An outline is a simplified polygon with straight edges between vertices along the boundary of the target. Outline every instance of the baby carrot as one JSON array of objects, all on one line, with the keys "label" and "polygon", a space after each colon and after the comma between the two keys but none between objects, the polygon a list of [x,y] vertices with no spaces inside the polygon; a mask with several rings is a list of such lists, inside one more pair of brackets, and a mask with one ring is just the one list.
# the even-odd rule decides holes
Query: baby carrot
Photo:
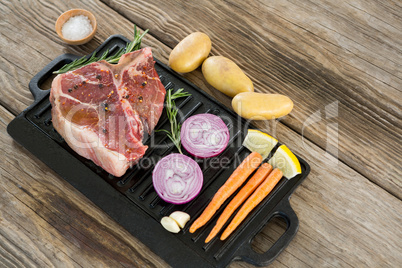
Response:
[{"label": "baby carrot", "polygon": [[226,207],[217,221],[216,224],[205,241],[207,244],[212,238],[216,236],[226,222],[237,208],[251,195],[254,191],[264,180],[272,170],[272,166],[267,163],[263,163],[260,167],[252,177],[242,189],[238,193]]},{"label": "baby carrot", "polygon": [[240,209],[235,216],[229,225],[225,230],[221,236],[220,240],[225,240],[240,224],[253,209],[269,194],[278,182],[279,182],[283,175],[282,171],[276,168],[275,168],[255,191],[247,200]]},{"label": "baby carrot", "polygon": [[231,175],[225,183],[215,194],[212,200],[204,210],[202,214],[195,220],[189,229],[190,233],[193,233],[199,228],[206,224],[225,201],[228,198],[239,188],[253,171],[261,164],[262,160],[262,156],[256,152],[252,152],[242,162]]}]

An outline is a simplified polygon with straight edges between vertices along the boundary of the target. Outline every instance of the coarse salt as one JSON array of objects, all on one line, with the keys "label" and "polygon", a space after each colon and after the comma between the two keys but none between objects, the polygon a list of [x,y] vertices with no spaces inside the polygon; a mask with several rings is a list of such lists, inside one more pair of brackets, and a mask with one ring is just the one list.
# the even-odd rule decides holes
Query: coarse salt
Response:
[{"label": "coarse salt", "polygon": [[86,37],[91,33],[93,29],[91,24],[89,18],[83,15],[79,15],[77,16],[71,17],[68,21],[63,24],[62,29],[62,34],[64,38],[71,40],[78,40]]}]

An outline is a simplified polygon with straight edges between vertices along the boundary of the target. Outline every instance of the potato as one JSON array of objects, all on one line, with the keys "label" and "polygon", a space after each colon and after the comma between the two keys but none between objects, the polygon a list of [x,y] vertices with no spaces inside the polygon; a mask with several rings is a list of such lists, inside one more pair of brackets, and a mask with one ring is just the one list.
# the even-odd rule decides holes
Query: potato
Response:
[{"label": "potato", "polygon": [[175,71],[181,73],[185,73],[190,72],[194,70],[199,67],[208,56],[211,50],[211,41],[209,37],[205,34],[201,32],[194,32],[183,39],[172,51],[169,57],[169,66]]},{"label": "potato", "polygon": [[278,118],[286,115],[290,113],[293,108],[293,104],[292,100],[288,97],[280,94],[268,94],[252,92],[244,92],[246,93],[241,93],[235,96],[232,101],[232,106],[235,112],[242,117],[247,119],[258,120],[266,120]]},{"label": "potato", "polygon": [[233,97],[237,94],[243,92],[254,92],[253,82],[245,75],[238,65],[237,65],[231,60],[222,56],[212,56],[205,60],[202,66],[202,70],[204,77],[209,84],[218,90],[227,95]]}]

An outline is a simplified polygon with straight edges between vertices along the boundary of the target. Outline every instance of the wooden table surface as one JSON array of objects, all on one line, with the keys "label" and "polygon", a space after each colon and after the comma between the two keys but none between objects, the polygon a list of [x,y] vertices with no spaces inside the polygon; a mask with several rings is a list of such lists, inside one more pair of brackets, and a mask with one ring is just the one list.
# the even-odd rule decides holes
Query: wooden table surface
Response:
[{"label": "wooden table surface", "polygon": [[[253,81],[256,91],[285,94],[293,100],[295,105],[291,114],[277,121],[255,122],[258,127],[276,137],[311,165],[311,173],[291,197],[290,202],[300,221],[299,231],[290,244],[273,263],[270,267],[400,267],[402,260],[402,151],[401,147],[402,59],[402,2],[393,0],[356,0],[334,1],[325,0],[249,1],[212,1],[74,0],[2,0],[0,4],[0,259],[0,267],[167,267],[166,263],[59,176],[13,140],[6,132],[6,125],[34,101],[28,87],[29,80],[54,58],[63,53],[88,54],[112,34],[121,34],[132,40],[134,24],[149,31],[143,41],[143,46],[151,46],[155,57],[166,63],[171,50],[179,41],[192,32],[203,31],[212,39],[212,55],[223,55],[235,61]],[[85,45],[71,46],[64,44],[58,37],[54,29],[54,24],[60,13],[73,8],[84,8],[93,12],[98,20],[98,30],[94,39]],[[283,229],[283,224],[275,223],[264,228],[253,241],[256,251],[265,252]],[[198,70],[183,76],[229,107],[231,100],[207,84]],[[252,267],[245,262],[233,262],[229,267]],[[42,89],[48,89],[50,82],[42,84]]]}]

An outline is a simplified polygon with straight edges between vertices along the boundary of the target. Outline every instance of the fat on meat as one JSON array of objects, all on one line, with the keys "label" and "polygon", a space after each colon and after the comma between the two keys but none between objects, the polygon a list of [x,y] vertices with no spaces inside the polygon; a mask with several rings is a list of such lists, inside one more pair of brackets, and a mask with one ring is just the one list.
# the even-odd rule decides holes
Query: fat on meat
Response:
[{"label": "fat on meat", "polygon": [[50,97],[52,108],[52,122],[54,127],[72,149],[80,155],[91,160],[96,164],[111,174],[118,177],[124,175],[128,168],[140,161],[148,147],[142,143],[145,132],[151,133],[161,116],[166,92],[154,67],[154,62],[151,49],[147,47],[137,51],[125,54],[121,58],[118,64],[110,64],[105,61],[96,62],[75,70],[56,76],[52,83]]}]

